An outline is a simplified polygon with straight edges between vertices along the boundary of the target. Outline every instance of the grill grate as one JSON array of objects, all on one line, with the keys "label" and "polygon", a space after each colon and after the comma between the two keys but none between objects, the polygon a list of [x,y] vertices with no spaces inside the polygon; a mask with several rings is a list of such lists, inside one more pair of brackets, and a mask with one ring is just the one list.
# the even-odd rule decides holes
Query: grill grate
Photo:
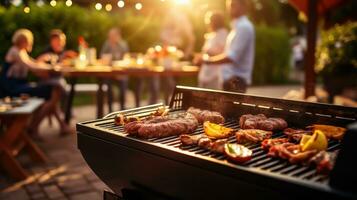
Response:
[{"label": "grill grate", "polygon": [[[253,157],[254,158],[240,166],[262,170],[268,172],[291,177],[302,180],[326,184],[328,181],[328,176],[316,174],[314,167],[299,165],[291,165],[288,161],[277,158],[268,157],[265,151],[261,149],[260,144],[254,144],[246,146],[253,151]],[[196,146],[182,146],[178,136],[170,136],[172,137],[160,138],[155,138],[144,140],[150,142],[154,145],[157,145],[163,148],[171,149],[196,155],[204,156],[222,162],[223,164],[227,163],[225,155],[214,153]],[[94,124],[96,127],[128,137],[134,138],[135,137],[126,135],[122,126],[118,126],[114,124],[113,120],[107,121]],[[235,130],[239,130],[239,126],[236,119],[226,119],[226,123],[224,125]],[[339,142],[335,141],[329,141],[328,151],[335,151],[339,149]],[[136,116],[139,115],[143,117],[147,116],[153,111],[151,110],[140,111],[132,114]],[[203,134],[203,128],[201,124],[192,135]],[[274,133],[272,138],[284,137],[284,133]],[[236,142],[235,136],[232,136],[227,140],[231,143]],[[169,112],[172,114],[182,113],[182,110],[178,110]],[[177,95],[180,99],[183,95]],[[180,106],[181,102],[177,105]]]}]

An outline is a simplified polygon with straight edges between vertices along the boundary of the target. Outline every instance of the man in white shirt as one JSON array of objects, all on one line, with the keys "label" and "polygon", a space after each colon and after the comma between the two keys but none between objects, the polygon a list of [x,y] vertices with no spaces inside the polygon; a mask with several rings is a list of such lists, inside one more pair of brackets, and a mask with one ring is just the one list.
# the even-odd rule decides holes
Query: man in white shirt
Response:
[{"label": "man in white shirt", "polygon": [[223,86],[224,90],[229,91],[244,93],[246,92],[247,86],[251,84],[252,80],[252,76],[254,60],[255,48],[255,33],[254,26],[246,16],[247,4],[247,0],[227,0],[227,7],[229,10],[232,18],[231,25],[232,30],[230,32],[227,38],[226,45],[224,53],[216,56],[207,57],[209,56],[203,57],[203,62],[207,64],[228,64],[222,68],[223,82],[224,80]]}]

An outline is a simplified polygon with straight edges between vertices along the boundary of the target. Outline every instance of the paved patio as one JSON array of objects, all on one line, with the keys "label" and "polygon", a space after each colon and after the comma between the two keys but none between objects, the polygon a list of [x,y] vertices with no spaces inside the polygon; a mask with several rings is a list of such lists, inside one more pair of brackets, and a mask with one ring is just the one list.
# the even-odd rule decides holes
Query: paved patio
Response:
[{"label": "paved patio", "polygon": [[[106,185],[92,172],[85,162],[76,146],[76,135],[71,135],[64,137],[59,137],[57,134],[58,129],[56,123],[51,127],[46,120],[41,127],[41,133],[45,138],[45,142],[37,142],[45,152],[49,158],[49,162],[45,164],[36,164],[29,160],[26,155],[20,155],[19,160],[31,174],[31,175],[26,181],[16,182],[0,171],[0,199],[17,200],[38,200],[47,199],[60,200],[64,199],[79,200],[93,200],[102,199],[102,194],[104,189],[108,189]],[[292,89],[296,90],[300,88],[299,86],[267,86],[265,87],[253,87],[248,90],[249,94],[261,95],[266,96],[281,97]],[[96,111],[93,105],[75,107],[74,112],[73,127],[76,122],[94,119]],[[127,107],[134,107],[133,95],[129,93]],[[146,105],[146,100],[141,103]]]}]

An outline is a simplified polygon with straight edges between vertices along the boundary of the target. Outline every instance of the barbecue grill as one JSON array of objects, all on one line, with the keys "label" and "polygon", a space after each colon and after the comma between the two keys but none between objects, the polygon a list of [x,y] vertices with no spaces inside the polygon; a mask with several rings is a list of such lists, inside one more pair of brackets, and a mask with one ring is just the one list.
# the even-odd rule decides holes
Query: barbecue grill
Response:
[{"label": "barbecue grill", "polygon": [[[294,165],[285,160],[268,157],[259,144],[247,146],[253,151],[253,159],[241,165],[235,164],[227,161],[225,156],[214,153],[196,146],[182,146],[178,136],[162,138],[142,139],[127,135],[124,131],[122,126],[115,125],[113,119],[116,113],[112,113],[104,118],[77,124],[78,140],[78,146],[84,158],[95,173],[113,190],[115,194],[126,199],[226,199],[230,198],[269,199],[299,199],[303,198],[352,199],[357,199],[355,164],[352,159],[356,152],[352,141],[356,141],[357,130],[356,126],[350,128],[342,142],[330,141],[328,147],[328,151],[340,151],[334,169],[329,176],[317,174],[315,168],[303,165]],[[254,114],[262,113],[272,117],[282,117],[289,123],[289,127],[302,128],[312,124],[327,124],[345,127],[357,121],[357,108],[271,98],[181,86],[177,86],[169,106],[172,114],[183,112],[191,106],[204,109],[221,112],[226,119],[225,126],[236,129],[240,129],[237,122],[241,115],[249,113]],[[119,112],[129,116],[137,116],[144,117],[149,115],[161,105],[158,104]],[[273,138],[284,137],[282,133],[274,133]],[[193,134],[203,133],[201,125]],[[236,138],[232,137],[229,141],[234,142]]]}]

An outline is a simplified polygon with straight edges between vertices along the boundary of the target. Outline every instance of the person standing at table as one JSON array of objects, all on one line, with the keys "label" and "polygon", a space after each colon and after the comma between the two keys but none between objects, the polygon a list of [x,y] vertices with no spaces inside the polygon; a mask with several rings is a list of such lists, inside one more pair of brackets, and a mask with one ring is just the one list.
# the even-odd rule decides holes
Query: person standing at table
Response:
[{"label": "person standing at table", "polygon": [[[228,32],[225,27],[224,16],[221,12],[208,12],[205,17],[205,24],[208,25],[211,32],[205,34],[205,42],[202,49],[202,53],[207,55],[212,56],[218,55],[224,52],[225,45]],[[205,88],[216,89],[223,89],[223,80],[221,71],[222,65],[211,65],[203,64],[200,70],[199,76],[198,77],[199,87]]]},{"label": "person standing at table", "polygon": [[[111,63],[111,61],[119,60],[123,60],[122,59],[125,53],[129,52],[129,48],[127,43],[122,37],[120,29],[116,28],[113,28],[109,30],[107,39],[103,45],[100,53],[101,55],[101,59],[105,62]],[[113,99],[113,83],[117,85],[118,86],[120,91],[119,94],[120,109],[123,110],[125,109],[126,97],[126,93],[128,82],[128,77],[126,76],[118,76],[114,79],[105,80],[105,81],[108,87],[108,104],[109,112],[113,111],[112,105]]]},{"label": "person standing at table", "polygon": [[248,4],[247,0],[226,0],[227,7],[230,12],[231,18],[231,30],[227,38],[225,52],[219,55],[213,56],[207,56],[203,57],[203,63],[208,65],[219,64],[228,64],[222,68],[223,84],[223,90],[244,93],[245,93],[248,85],[250,85],[252,81],[252,77],[255,49],[255,32],[254,27],[246,15]]},{"label": "person standing at table", "polygon": [[47,79],[50,75],[56,73],[52,70],[52,66],[45,63],[38,62],[34,59],[30,57],[28,53],[31,52],[33,44],[33,33],[27,29],[19,29],[14,34],[12,40],[13,45],[8,51],[5,58],[5,62],[0,73],[0,86],[5,95],[13,97],[19,96],[22,94],[27,94],[34,97],[39,97],[44,99],[47,101],[36,114],[33,118],[28,128],[28,131],[32,137],[39,138],[38,131],[40,124],[45,117],[51,114],[54,114],[60,125],[60,130],[61,136],[73,132],[61,117],[61,111],[59,110],[58,103],[60,101],[62,94],[62,90],[56,85],[50,84],[44,81],[40,81],[35,84],[29,83],[27,77],[30,72],[43,80]]}]

